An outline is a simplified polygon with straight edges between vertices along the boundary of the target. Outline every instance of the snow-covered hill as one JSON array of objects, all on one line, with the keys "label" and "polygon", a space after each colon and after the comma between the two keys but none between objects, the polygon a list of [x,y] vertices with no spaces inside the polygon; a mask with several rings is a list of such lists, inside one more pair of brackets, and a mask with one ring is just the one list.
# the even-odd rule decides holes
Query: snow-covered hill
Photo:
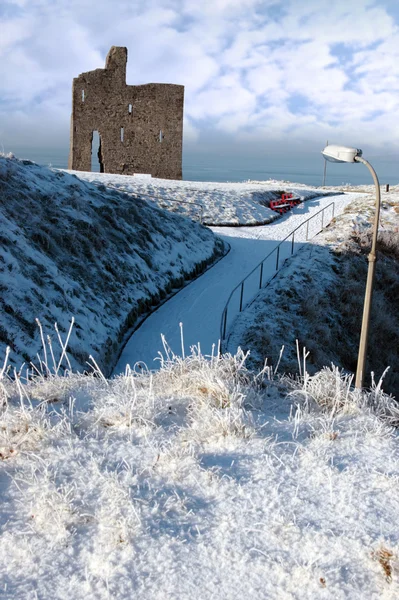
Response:
[{"label": "snow-covered hill", "polygon": [[0,216],[2,224],[0,267],[0,353],[4,353],[7,344],[11,347],[11,361],[16,367],[35,358],[41,344],[39,330],[34,319],[39,318],[45,329],[53,331],[53,325],[56,321],[61,333],[66,332],[72,315],[76,320],[69,347],[73,368],[85,369],[89,352],[94,355],[106,373],[110,373],[125,335],[135,323],[138,317],[211,263],[226,251],[226,245],[208,229],[187,219],[160,209],[153,203],[85,182],[72,175],[41,167],[29,161],[22,161],[12,157],[0,156]]},{"label": "snow-covered hill", "polygon": [[293,185],[282,181],[233,183],[201,182],[179,181],[145,178],[134,176],[117,175],[91,172],[70,171],[84,181],[94,182],[99,185],[125,192],[135,196],[142,195],[162,208],[185,215],[198,220],[201,214],[199,205],[203,207],[202,222],[207,225],[218,226],[260,225],[270,223],[281,216],[268,207],[269,201],[281,197],[281,193],[287,191],[299,196],[303,201],[325,195],[338,194],[327,189],[322,190],[299,184]]}]

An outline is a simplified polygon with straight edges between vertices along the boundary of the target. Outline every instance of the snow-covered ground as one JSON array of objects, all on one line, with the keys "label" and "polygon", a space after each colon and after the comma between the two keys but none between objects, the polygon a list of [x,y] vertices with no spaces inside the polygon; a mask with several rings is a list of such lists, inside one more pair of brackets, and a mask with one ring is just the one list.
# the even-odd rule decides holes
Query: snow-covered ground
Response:
[{"label": "snow-covered ground", "polygon": [[155,373],[130,374],[108,381],[99,375],[39,378],[25,385],[3,381],[0,420],[0,593],[1,599],[80,600],[230,599],[289,600],[397,599],[399,595],[399,525],[399,450],[397,433],[392,427],[399,424],[398,408],[377,390],[359,397],[336,370],[327,369],[295,386],[246,372],[243,357],[204,360],[199,355],[168,363]]},{"label": "snow-covered ground", "polygon": [[[203,353],[211,354],[213,345],[217,348],[220,332],[220,324],[223,310],[231,290],[282,240],[303,221],[319,211],[323,207],[335,201],[335,211],[337,215],[356,197],[355,193],[313,199],[299,205],[277,221],[265,226],[220,228],[212,228],[215,233],[230,243],[231,249],[228,255],[200,278],[185,288],[150,316],[132,336],[126,345],[113,373],[123,372],[127,364],[133,365],[139,361],[144,361],[150,369],[156,368],[160,361],[154,361],[162,347],[161,334],[165,336],[173,351],[177,353],[181,352],[179,323],[183,324],[186,354],[191,346],[199,343]],[[309,235],[320,228],[321,222],[318,220],[311,224]],[[229,313],[229,319],[238,313],[239,306],[236,302]],[[268,265],[271,275],[274,270],[274,262]],[[264,274],[265,280],[269,272],[266,268]],[[287,256],[291,245],[287,244]]]},{"label": "snow-covered ground", "polygon": [[230,183],[180,181],[146,178],[148,177],[103,174],[92,172],[68,171],[75,174],[81,179],[137,196],[146,198],[156,203],[159,207],[188,216],[196,220],[202,218],[202,222],[207,225],[221,225],[228,226],[266,224],[275,220],[280,216],[268,207],[269,201],[280,197],[282,192],[288,191],[304,200],[308,200],[317,196],[331,194],[330,190],[326,189],[322,190],[308,186],[272,180],[260,182]]},{"label": "snow-covered ground", "polygon": [[[353,391],[351,378],[330,367],[308,377],[303,356],[299,380],[280,379],[269,367],[257,374],[246,370],[244,354],[206,359],[197,351],[183,359],[168,360],[169,346],[159,344],[162,332],[176,354],[200,340],[204,352],[212,354],[211,345],[218,339],[221,311],[230,289],[274,246],[304,219],[335,199],[338,213],[350,202],[361,201],[360,193],[308,201],[278,221],[265,227],[217,229],[233,247],[227,256],[148,318],[136,333],[149,331],[136,342],[128,362],[145,361],[153,368],[152,359],[160,348],[159,370],[147,371],[143,365],[108,380],[92,361],[93,375],[55,375],[61,354],[55,344],[40,355],[44,374],[10,379],[4,364],[0,379],[0,598],[54,600],[209,599],[334,600],[395,599],[399,598],[399,460],[397,404],[376,386],[369,393]],[[172,224],[190,229],[187,219]],[[183,341],[178,323],[183,322]],[[396,203],[391,212],[395,223]]]}]

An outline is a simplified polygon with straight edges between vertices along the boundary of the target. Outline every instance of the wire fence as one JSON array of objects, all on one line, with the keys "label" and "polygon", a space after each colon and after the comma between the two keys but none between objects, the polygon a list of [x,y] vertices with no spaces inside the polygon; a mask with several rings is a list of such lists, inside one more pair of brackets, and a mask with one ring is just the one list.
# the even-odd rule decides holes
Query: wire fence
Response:
[{"label": "wire fence", "polygon": [[[244,310],[262,288],[266,287],[286,261],[292,255],[307,241],[322,231],[326,225],[334,218],[335,210],[335,201],[328,205],[304,221],[285,238],[242,280],[236,286],[230,294],[222,313],[220,328],[220,335],[221,345],[226,339],[226,333],[239,313]],[[330,210],[331,215],[328,219]]]}]

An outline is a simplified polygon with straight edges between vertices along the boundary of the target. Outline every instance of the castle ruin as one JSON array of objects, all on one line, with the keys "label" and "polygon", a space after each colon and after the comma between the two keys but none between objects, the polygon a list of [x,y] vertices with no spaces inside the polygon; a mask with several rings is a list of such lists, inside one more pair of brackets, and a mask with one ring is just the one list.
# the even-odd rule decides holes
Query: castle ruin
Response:
[{"label": "castle ruin", "polygon": [[84,73],[73,79],[70,149],[68,168],[74,170],[91,171],[93,138],[93,133],[98,131],[99,139],[98,158],[101,172],[131,175],[135,173],[146,173],[158,178],[182,179],[182,147],[184,86],[171,84],[162,84],[126,85],[127,48],[112,46],[106,58],[105,69],[98,69]]}]

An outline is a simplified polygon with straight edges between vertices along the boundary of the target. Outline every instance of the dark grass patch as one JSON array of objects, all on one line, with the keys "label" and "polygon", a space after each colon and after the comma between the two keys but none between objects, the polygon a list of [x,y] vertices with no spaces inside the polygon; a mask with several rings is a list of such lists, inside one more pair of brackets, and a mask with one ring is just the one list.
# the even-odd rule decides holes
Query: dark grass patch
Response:
[{"label": "dark grass patch", "polygon": [[[286,346],[280,370],[293,373],[298,371],[295,349],[296,340],[310,352],[307,362],[308,369],[312,373],[333,362],[347,371],[356,372],[358,351],[368,266],[367,256],[370,249],[370,237],[366,235],[360,239],[354,237],[344,252],[335,253],[333,261],[326,259],[332,255],[327,248],[319,248],[320,260],[325,256],[323,269],[332,271],[329,281],[321,290],[318,285],[318,271],[310,268],[307,272],[299,271],[302,284],[297,281],[291,286],[287,286],[274,289],[274,298],[278,299],[269,308],[276,317],[276,327],[272,336],[268,330],[270,326],[266,305],[256,323],[248,327],[241,341],[244,349],[256,350],[256,354],[248,360],[252,367],[263,366],[264,357],[270,356],[275,362],[282,344]],[[378,238],[378,250],[370,324],[365,387],[371,386],[371,370],[377,381],[386,368],[390,367],[383,384],[384,391],[399,397],[399,267],[398,252],[399,242],[397,234],[392,237],[391,232],[385,232]]]}]

